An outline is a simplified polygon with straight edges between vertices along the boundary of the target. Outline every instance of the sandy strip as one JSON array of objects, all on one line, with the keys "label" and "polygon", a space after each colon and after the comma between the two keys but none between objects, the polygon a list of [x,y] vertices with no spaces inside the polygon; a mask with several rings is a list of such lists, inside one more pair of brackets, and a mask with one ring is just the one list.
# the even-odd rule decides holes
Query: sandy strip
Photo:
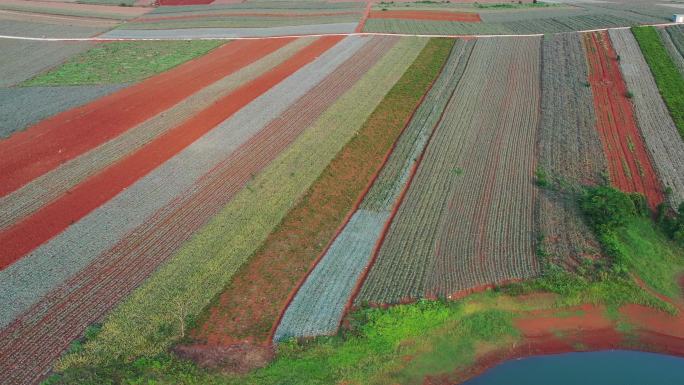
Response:
[{"label": "sandy strip", "polygon": [[352,37],[339,43],[317,59],[271,89],[188,147],[106,203],[71,226],[59,235],[4,270],[0,271],[0,302],[11,305],[0,307],[0,327],[7,325],[11,320],[65,280],[78,272],[100,254],[110,248],[124,236],[142,223],[155,212],[188,188],[240,145],[278,116],[366,43],[367,39]]}]

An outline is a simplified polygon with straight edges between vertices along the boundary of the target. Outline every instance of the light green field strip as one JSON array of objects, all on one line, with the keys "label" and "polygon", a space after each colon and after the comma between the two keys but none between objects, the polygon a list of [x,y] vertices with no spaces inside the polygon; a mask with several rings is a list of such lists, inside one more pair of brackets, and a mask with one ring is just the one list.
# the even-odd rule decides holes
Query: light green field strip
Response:
[{"label": "light green field strip", "polygon": [[103,43],[70,59],[62,65],[46,73],[40,75],[21,84],[23,86],[94,85],[134,82],[165,71],[194,58],[205,54],[225,42],[221,41],[199,40],[192,41],[150,41],[116,42]]},{"label": "light green field strip", "polygon": [[359,15],[342,15],[340,16],[285,17],[260,17],[244,16],[210,17],[194,19],[188,19],[166,20],[155,22],[134,22],[122,24],[117,29],[132,29],[136,30],[151,29],[171,29],[194,28],[243,28],[274,27],[298,25],[310,25],[340,23],[357,22],[359,19]]},{"label": "light green field strip", "polygon": [[230,280],[235,272],[255,251],[325,168],[329,162],[362,125],[384,96],[412,63],[429,40],[421,38],[403,38],[400,42],[310,127],[282,154],[250,183],[243,191],[184,246],[179,253],[175,256],[107,317],[99,335],[85,344],[82,352],[65,356],[58,365],[58,369],[83,365],[98,364],[145,355],[155,355],[169,347],[180,335],[179,311],[191,318],[197,315]]},{"label": "light green field strip", "polygon": [[[120,13],[111,11],[110,9],[100,11],[94,10],[90,7],[80,10],[74,7],[65,8],[57,6],[53,7],[47,6],[40,3],[28,3],[16,4],[0,2],[0,9],[24,12],[32,12],[44,14],[67,16],[92,17],[97,18],[120,20],[125,20],[134,18],[139,16],[145,12],[143,12],[136,14],[122,12]],[[123,11],[130,9],[130,8],[121,7]]]}]

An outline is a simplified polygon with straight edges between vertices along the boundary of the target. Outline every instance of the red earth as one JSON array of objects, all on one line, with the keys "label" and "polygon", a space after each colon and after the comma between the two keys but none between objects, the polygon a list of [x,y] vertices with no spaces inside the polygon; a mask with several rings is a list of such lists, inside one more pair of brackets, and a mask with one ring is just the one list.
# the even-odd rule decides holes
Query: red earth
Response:
[{"label": "red earth", "polygon": [[0,142],[0,196],[4,196],[63,163],[115,137],[129,129],[160,113],[208,85],[236,71],[275,49],[272,43],[258,43],[254,41],[235,41],[224,45],[203,56],[136,84],[82,106],[60,113],[41,122]]},{"label": "red earth", "polygon": [[[54,201],[0,233],[0,241],[4,246],[4,252],[0,259],[0,269],[4,268],[59,233],[78,220],[106,202],[127,187],[169,159],[260,95],[317,57],[338,42],[342,37],[323,37],[303,49],[294,56],[265,74],[230,93],[211,106],[120,161],[88,179],[72,189],[69,193]],[[272,52],[292,39],[245,41],[248,45],[257,44],[250,53],[264,55],[263,49],[268,47],[267,52]]]},{"label": "red earth", "polygon": [[481,22],[480,14],[472,13],[455,12],[433,11],[415,11],[393,10],[388,10],[386,11],[371,11],[369,17],[372,19],[406,19],[423,20],[444,21],[467,22]]},{"label": "red earth", "polygon": [[583,41],[589,66],[589,82],[592,88],[594,99],[594,106],[597,119],[596,126],[600,136],[608,162],[611,184],[623,191],[640,193],[646,196],[649,205],[653,210],[664,200],[663,192],[639,131],[634,116],[633,107],[628,97],[628,91],[620,71],[617,57],[606,31],[583,34]]}]

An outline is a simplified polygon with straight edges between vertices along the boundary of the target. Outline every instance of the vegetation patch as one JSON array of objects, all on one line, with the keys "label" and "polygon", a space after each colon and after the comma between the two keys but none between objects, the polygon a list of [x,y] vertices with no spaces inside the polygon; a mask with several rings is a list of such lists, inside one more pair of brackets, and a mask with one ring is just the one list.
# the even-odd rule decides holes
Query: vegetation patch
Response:
[{"label": "vegetation patch", "polygon": [[203,40],[191,40],[189,41],[147,41],[111,42],[98,45],[83,53],[72,58],[62,65],[46,73],[40,75],[21,84],[23,86],[43,86],[109,84],[138,81],[167,70],[196,57],[204,54],[224,43],[223,41]]}]

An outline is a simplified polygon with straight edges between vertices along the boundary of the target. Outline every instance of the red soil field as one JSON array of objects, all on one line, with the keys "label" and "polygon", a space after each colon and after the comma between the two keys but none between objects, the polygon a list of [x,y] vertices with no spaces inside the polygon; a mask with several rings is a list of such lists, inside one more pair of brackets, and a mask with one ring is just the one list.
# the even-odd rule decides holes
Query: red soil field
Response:
[{"label": "red soil field", "polygon": [[[109,200],[121,191],[179,152],[237,111],[306,64],[312,61],[343,38],[341,37],[323,37],[304,48],[294,56],[258,78],[237,89],[179,126],[174,128],[136,152],[88,179],[73,189],[67,194],[9,228],[0,234],[0,242],[4,247],[3,253],[0,257],[1,270],[62,231],[70,225]],[[275,39],[274,49],[288,43],[292,39]]]},{"label": "red soil field", "polygon": [[415,11],[393,10],[388,10],[386,11],[371,11],[369,17],[372,19],[404,19],[425,20],[444,21],[467,22],[481,22],[480,14],[472,13],[452,12],[430,11]]},{"label": "red soil field", "polygon": [[63,163],[113,138],[176,104],[190,95],[281,47],[286,42],[270,42],[265,41],[234,41],[222,46],[203,56],[117,92],[82,106],[66,111],[39,123],[0,142],[0,196],[4,196]]},{"label": "red soil field", "polygon": [[618,60],[607,33],[607,31],[584,34],[583,40],[589,66],[589,82],[592,88],[597,121],[596,125],[607,158],[611,184],[623,191],[640,193],[646,196],[649,206],[654,209],[664,200],[663,192],[635,121],[633,107],[628,97],[628,90],[620,72]]}]

